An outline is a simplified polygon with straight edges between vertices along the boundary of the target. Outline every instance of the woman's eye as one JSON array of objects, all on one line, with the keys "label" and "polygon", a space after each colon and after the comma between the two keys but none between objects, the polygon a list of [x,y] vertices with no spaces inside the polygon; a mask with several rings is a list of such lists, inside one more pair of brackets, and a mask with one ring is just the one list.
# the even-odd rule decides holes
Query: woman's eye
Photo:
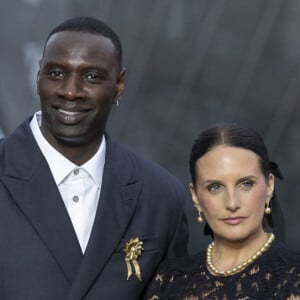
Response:
[{"label": "woman's eye", "polygon": [[253,184],[254,184],[253,181],[245,181],[241,183],[240,186],[244,189],[248,190],[252,188]]},{"label": "woman's eye", "polygon": [[223,187],[219,184],[215,183],[216,184],[209,184],[211,185],[207,186],[207,190],[210,192],[217,192],[221,190],[222,188]]}]

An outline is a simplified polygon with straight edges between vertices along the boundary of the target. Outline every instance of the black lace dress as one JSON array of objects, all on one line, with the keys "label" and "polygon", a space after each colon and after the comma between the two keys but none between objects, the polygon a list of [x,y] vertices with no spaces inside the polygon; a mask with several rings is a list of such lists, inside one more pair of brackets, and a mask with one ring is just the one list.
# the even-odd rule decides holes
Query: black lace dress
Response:
[{"label": "black lace dress", "polygon": [[274,241],[271,247],[260,257],[246,268],[237,274],[226,277],[212,275],[208,270],[206,266],[206,253],[202,252],[197,255],[169,260],[162,263],[157,273],[154,277],[143,299],[146,300],[169,300],[173,299],[182,300],[197,300],[204,299],[231,300],[262,299],[266,300],[271,299],[300,299],[300,252],[292,251],[287,249],[279,243]]}]

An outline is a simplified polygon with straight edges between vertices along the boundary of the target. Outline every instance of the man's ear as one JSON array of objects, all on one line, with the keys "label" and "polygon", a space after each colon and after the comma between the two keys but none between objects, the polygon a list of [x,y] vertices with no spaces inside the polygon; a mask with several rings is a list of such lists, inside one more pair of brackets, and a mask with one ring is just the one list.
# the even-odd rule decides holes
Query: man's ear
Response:
[{"label": "man's ear", "polygon": [[119,101],[120,101],[122,93],[123,93],[125,84],[125,76],[126,70],[124,67],[120,72],[118,76],[116,87],[116,94],[115,92],[114,102]]},{"label": "man's ear", "polygon": [[38,96],[40,93],[39,87],[40,73],[41,64],[41,60],[39,60],[39,69],[37,73],[36,82],[36,87]]}]

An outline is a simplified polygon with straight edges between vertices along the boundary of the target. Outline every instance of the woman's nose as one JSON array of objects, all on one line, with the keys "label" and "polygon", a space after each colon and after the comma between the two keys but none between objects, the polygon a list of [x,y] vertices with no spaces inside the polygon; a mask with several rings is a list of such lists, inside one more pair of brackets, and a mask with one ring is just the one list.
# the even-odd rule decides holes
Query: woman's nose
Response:
[{"label": "woman's nose", "polygon": [[236,211],[239,207],[240,209],[240,196],[238,192],[234,189],[233,189],[229,191],[228,191],[226,195],[226,201],[225,199],[226,207],[227,209],[231,211]]}]

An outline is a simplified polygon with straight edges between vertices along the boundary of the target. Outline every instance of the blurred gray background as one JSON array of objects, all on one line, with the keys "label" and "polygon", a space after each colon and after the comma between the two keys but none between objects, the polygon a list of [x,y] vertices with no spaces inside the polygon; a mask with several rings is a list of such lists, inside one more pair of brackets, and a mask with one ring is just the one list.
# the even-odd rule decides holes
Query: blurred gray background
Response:
[{"label": "blurred gray background", "polygon": [[[300,1],[294,0],[100,0],[1,0],[0,5],[0,45],[0,134],[7,135],[28,116],[39,108],[35,85],[36,73],[43,43],[50,30],[66,18],[82,15],[94,16],[109,24],[120,36],[124,49],[124,65],[127,69],[126,89],[119,108],[113,110],[109,123],[109,131],[113,137],[142,155],[157,162],[174,174],[187,186],[189,182],[188,162],[191,145],[200,131],[207,127],[223,121],[233,121],[256,129],[264,137],[270,152],[270,158],[279,164],[285,176],[285,180],[277,183],[277,192],[286,222],[286,242],[291,248],[300,249],[300,199],[300,184],[298,180],[300,172],[300,84],[300,40],[299,36],[300,22]],[[188,198],[186,209],[191,231],[190,253],[206,248],[207,240],[203,238],[202,226],[196,223],[197,214]]]}]

